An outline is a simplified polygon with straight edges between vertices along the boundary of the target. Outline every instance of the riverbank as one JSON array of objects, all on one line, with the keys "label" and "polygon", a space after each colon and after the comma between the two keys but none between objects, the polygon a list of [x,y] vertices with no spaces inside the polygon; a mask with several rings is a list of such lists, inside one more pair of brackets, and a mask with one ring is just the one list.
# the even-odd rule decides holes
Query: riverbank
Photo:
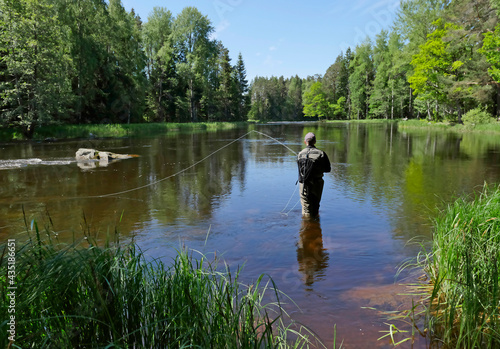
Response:
[{"label": "riverbank", "polygon": [[494,122],[485,124],[469,125],[456,124],[447,122],[430,122],[424,119],[420,120],[398,120],[398,129],[405,130],[405,131],[418,130],[445,131],[450,131],[460,133],[470,132],[491,133],[500,133],[500,122]]},{"label": "riverbank", "polygon": [[[188,123],[152,123],[130,124],[90,124],[68,125],[54,125],[38,127],[35,131],[32,140],[39,141],[45,140],[50,141],[65,139],[112,138],[151,135],[173,132],[184,132],[228,130],[243,127],[250,124],[255,124],[256,122],[251,121],[247,122],[210,122]],[[429,122],[426,120],[407,120],[369,119],[367,120],[337,120],[315,121],[319,123],[366,123],[370,124],[377,123],[386,123],[397,122],[398,128],[406,131],[417,130],[425,130],[467,132],[500,133],[500,123],[492,123],[472,126],[446,123],[442,122]],[[0,141],[6,142],[13,141],[22,141],[27,139],[19,129],[11,128],[4,128],[0,127]]]},{"label": "riverbank", "polygon": [[[247,122],[202,122],[198,123],[152,123],[130,124],[90,124],[68,125],[57,125],[43,126],[36,129],[33,136],[33,140],[50,140],[87,138],[118,138],[122,137],[152,135],[173,132],[181,132],[227,130],[245,126]],[[27,140],[20,130],[12,128],[0,128],[0,141]]]},{"label": "riverbank", "polygon": [[0,262],[0,279],[3,285],[11,285],[0,289],[1,334],[9,333],[10,340],[0,335],[0,346],[75,348],[120,347],[164,348],[169,347],[238,348],[298,348],[306,346],[309,342],[301,326],[285,325],[284,321],[290,322],[282,310],[280,301],[283,296],[274,286],[273,281],[261,275],[253,285],[242,285],[238,279],[240,270],[230,270],[224,263],[220,266],[217,259],[200,256],[193,257],[191,252],[181,251],[169,267],[158,260],[151,260],[133,243],[124,246],[118,241],[100,246],[87,237],[70,245],[57,243],[55,232],[45,230],[46,237],[42,237],[35,224],[34,234],[29,243],[23,245],[12,239],[0,248],[3,253]]},{"label": "riverbank", "polygon": [[424,299],[424,311],[418,313],[425,314],[425,329],[420,329],[420,333],[426,333],[432,343],[442,343],[445,347],[466,348],[498,348],[500,344],[500,274],[499,266],[500,256],[500,186],[491,186],[485,185],[482,191],[473,198],[462,197],[447,206],[435,220],[432,249],[430,252],[424,251],[418,258],[417,267],[424,270],[427,282],[416,288],[425,291],[421,294]]}]

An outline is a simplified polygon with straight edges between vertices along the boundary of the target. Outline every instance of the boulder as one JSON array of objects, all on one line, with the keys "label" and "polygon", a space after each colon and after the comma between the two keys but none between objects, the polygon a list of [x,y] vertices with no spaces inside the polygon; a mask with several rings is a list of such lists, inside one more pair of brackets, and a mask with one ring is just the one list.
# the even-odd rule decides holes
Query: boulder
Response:
[{"label": "boulder", "polygon": [[107,162],[113,160],[123,159],[127,159],[135,157],[138,157],[138,155],[123,154],[119,154],[110,152],[93,149],[85,148],[80,148],[76,153],[75,157],[77,161],[94,161],[94,160]]}]

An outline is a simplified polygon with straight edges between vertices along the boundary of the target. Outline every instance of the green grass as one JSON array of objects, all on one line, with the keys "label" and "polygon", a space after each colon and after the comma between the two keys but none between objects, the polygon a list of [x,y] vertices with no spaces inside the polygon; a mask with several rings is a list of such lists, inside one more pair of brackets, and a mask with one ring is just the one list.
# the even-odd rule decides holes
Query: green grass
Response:
[{"label": "green grass", "polygon": [[438,131],[443,130],[447,130],[457,132],[472,132],[495,133],[500,133],[500,122],[494,122],[486,124],[472,125],[465,125],[455,124],[447,122],[430,122],[424,119],[418,120],[412,119],[414,120],[400,121],[398,123],[398,129],[404,129],[405,131],[415,129],[436,130]]},{"label": "green grass", "polygon": [[[294,324],[283,311],[280,300],[283,296],[265,276],[260,276],[253,285],[245,286],[238,281],[240,270],[232,272],[229,267],[203,256],[196,259],[182,250],[168,268],[160,260],[148,260],[133,242],[123,247],[119,242],[99,246],[86,239],[70,245],[59,243],[53,239],[54,233],[46,230],[47,237],[41,237],[35,223],[35,237],[27,243],[16,248],[16,339],[10,348],[290,348],[308,347],[310,343],[305,335],[298,333],[304,328]],[[0,289],[1,304],[0,347],[5,348],[9,345],[7,338],[8,301],[7,286]],[[8,264],[8,250],[6,245],[1,247],[0,281],[5,286]]]},{"label": "green grass", "polygon": [[426,304],[426,327],[432,339],[443,344],[447,348],[500,348],[500,276],[499,272],[500,250],[500,186],[490,187],[485,185],[481,193],[476,195],[473,199],[465,197],[459,199],[448,205],[435,221],[432,251],[424,254],[421,263],[431,284],[422,286],[427,289],[428,297]]},{"label": "green grass", "polygon": [[[233,129],[247,124],[243,122],[203,122],[201,123],[153,123],[131,124],[91,124],[69,125],[49,125],[36,128],[33,139],[38,140],[43,140],[49,138],[61,139],[82,138],[88,138],[91,133],[97,137],[119,137],[136,136],[188,131],[209,131]],[[17,140],[22,140],[25,138],[20,131],[12,128],[0,128],[0,140],[6,141]]]}]

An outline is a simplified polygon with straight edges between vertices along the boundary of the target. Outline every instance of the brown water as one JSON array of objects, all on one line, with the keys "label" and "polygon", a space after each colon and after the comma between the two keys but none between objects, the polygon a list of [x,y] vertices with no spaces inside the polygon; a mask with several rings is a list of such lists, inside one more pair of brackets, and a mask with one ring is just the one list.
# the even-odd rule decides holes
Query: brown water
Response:
[{"label": "brown water", "polygon": [[[416,256],[421,247],[408,243],[411,239],[428,244],[431,235],[430,220],[434,208],[448,202],[458,195],[479,190],[485,181],[500,183],[500,137],[486,135],[430,133],[404,133],[394,125],[345,124],[330,125],[306,124],[281,124],[250,127],[282,142],[254,132],[233,143],[252,129],[242,129],[209,133],[171,134],[146,138],[38,143],[0,144],[0,240],[10,237],[26,238],[22,211],[24,207],[28,229],[34,219],[42,226],[51,220],[61,239],[83,236],[83,230],[104,237],[117,227],[124,241],[134,238],[150,257],[162,257],[167,264],[180,246],[223,257],[233,269],[244,265],[242,281],[249,283],[256,280],[261,273],[269,274],[280,289],[293,299],[299,308],[290,302],[286,307],[293,319],[309,327],[331,348],[336,324],[338,342],[344,340],[344,348],[391,348],[389,340],[376,340],[388,329],[385,318],[376,310],[392,310],[404,308],[410,300],[398,295],[406,290],[398,284],[411,281],[420,275],[404,273],[396,280],[397,268],[405,261]],[[295,182],[297,174],[294,152],[301,151],[303,135],[311,130],[317,134],[319,148],[326,151],[332,163],[332,172],[325,175],[325,186],[319,221],[302,221]],[[91,147],[118,153],[137,154],[141,157],[107,164],[78,165],[73,158],[78,147]],[[417,336],[414,348],[427,348],[426,340]],[[411,347],[408,341],[400,347]]]}]

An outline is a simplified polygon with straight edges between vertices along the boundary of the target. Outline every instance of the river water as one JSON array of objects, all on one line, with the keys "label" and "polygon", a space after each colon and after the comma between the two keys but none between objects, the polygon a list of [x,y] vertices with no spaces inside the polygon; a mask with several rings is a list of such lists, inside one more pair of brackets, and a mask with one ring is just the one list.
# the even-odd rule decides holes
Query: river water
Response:
[{"label": "river water", "polygon": [[[483,183],[500,183],[500,136],[423,132],[406,132],[398,129],[397,124],[325,124],[305,123],[256,125],[230,131],[179,133],[137,138],[5,144],[0,144],[0,241],[10,237],[25,239],[33,219],[41,226],[52,224],[61,239],[81,238],[86,233],[104,239],[116,230],[120,232],[122,241],[135,240],[150,258],[160,258],[169,263],[179,248],[187,248],[224,259],[233,270],[242,266],[241,281],[251,283],[264,273],[272,277],[277,286],[294,301],[285,305],[293,320],[306,325],[331,349],[336,325],[337,345],[343,340],[343,348],[391,348],[389,340],[377,340],[388,328],[383,312],[406,308],[412,299],[399,295],[407,291],[401,284],[412,282],[422,273],[405,271],[396,278],[398,268],[421,250],[420,242],[428,246],[432,232],[431,225],[435,210],[458,196],[480,190]],[[295,154],[302,149],[304,135],[311,131],[317,134],[317,147],[325,151],[332,162],[332,172],[325,175],[325,187],[318,221],[302,220],[296,184],[297,174]],[[77,163],[73,156],[79,147],[94,148],[125,154],[136,154],[140,157],[109,163]],[[427,348],[426,340],[416,335],[413,348]],[[407,341],[402,347],[413,347]]]}]

